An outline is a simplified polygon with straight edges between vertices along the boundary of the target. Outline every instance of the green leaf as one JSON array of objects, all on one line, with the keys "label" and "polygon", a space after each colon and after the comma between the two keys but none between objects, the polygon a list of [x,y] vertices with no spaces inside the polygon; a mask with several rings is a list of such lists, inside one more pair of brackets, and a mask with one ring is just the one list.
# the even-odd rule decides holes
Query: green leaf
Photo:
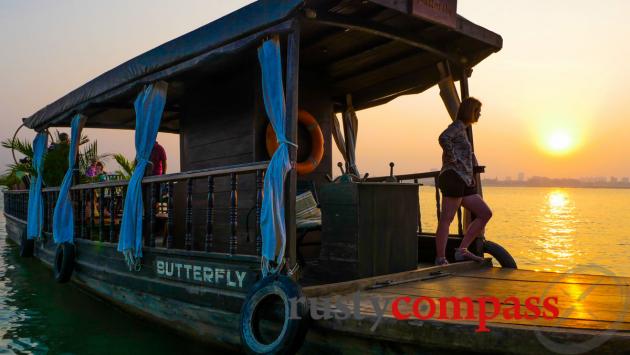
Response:
[{"label": "green leaf", "polygon": [[33,149],[31,143],[26,140],[24,140],[17,138],[11,138],[3,140],[0,144],[5,148],[14,150],[27,157],[32,159],[33,155]]},{"label": "green leaf", "polygon": [[123,155],[119,153],[117,153],[113,155],[113,156],[115,160],[121,168],[123,170],[118,170],[117,173],[118,174],[122,176],[126,179],[130,179],[130,178],[132,174],[135,169],[136,164],[135,160],[131,162]]}]

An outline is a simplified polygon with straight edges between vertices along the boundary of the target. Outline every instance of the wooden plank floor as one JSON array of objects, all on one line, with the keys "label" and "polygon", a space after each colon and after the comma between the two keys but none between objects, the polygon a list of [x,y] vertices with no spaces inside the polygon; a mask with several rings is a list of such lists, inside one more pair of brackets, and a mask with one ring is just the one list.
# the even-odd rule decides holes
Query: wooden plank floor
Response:
[{"label": "wooden plank floor", "polygon": [[[510,270],[498,268],[489,268],[475,271],[456,273],[445,277],[420,281],[403,282],[396,285],[364,290],[361,294],[363,299],[361,306],[362,312],[375,314],[370,298],[375,296],[383,299],[408,296],[412,299],[423,296],[433,298],[436,304],[435,315],[439,314],[439,297],[469,297],[473,299],[475,319],[479,319],[479,298],[490,296],[498,298],[501,302],[501,309],[512,307],[513,301],[505,302],[508,297],[516,297],[520,302],[521,313],[528,312],[524,301],[531,296],[543,298],[553,296],[558,298],[557,306],[559,310],[559,316],[555,319],[549,320],[541,317],[536,319],[505,319],[503,311],[494,319],[488,321],[489,327],[493,323],[500,323],[569,328],[630,330],[630,278],[601,276],[562,274],[521,270]],[[399,309],[405,314],[412,314],[412,305],[401,301]],[[491,315],[495,309],[492,303],[486,303],[486,314]],[[453,305],[449,301],[447,315],[453,315]],[[460,313],[465,316],[468,310],[464,301]],[[391,304],[387,306],[386,314],[392,315]],[[538,306],[541,312],[545,312],[541,300]],[[421,312],[426,315],[428,309]]]},{"label": "wooden plank floor", "polygon": [[[351,310],[354,306],[352,294],[360,290],[360,310],[363,320],[317,321],[318,326],[365,338],[370,338],[404,344],[414,344],[457,349],[519,353],[534,351],[549,352],[537,338],[541,333],[562,338],[558,343],[586,346],[593,337],[606,337],[606,345],[597,349],[606,352],[621,348],[630,351],[630,278],[579,274],[566,274],[506,269],[469,264],[465,265],[450,265],[439,272],[438,267],[414,271],[407,275],[397,275],[390,280],[385,276],[357,282],[354,289],[347,283],[305,289],[306,295],[322,297],[334,295],[331,303],[342,302]],[[514,314],[515,297],[520,306],[520,313],[533,314],[525,305],[527,297],[537,297],[557,297],[558,316],[553,319],[538,318],[532,319],[509,317]],[[454,305],[451,301],[445,304],[448,320],[438,320],[437,316],[440,312],[440,297],[470,297],[473,302],[473,319],[453,320]],[[410,305],[404,302],[399,303],[400,313],[412,315],[409,319],[402,321],[393,317],[391,300],[385,309],[384,315],[376,332],[370,327],[377,317],[373,302],[375,298],[392,300],[405,295],[411,299]],[[499,298],[501,310],[497,316],[486,321],[490,332],[475,334],[479,326],[480,303],[479,298],[488,296]],[[433,300],[436,306],[434,317],[424,321],[414,319],[412,307],[413,300],[419,297],[427,297]],[[494,307],[493,303],[484,303],[487,317],[493,316]],[[467,302],[461,302],[461,314],[465,319],[468,309]],[[451,342],[454,336],[464,340],[457,344]],[[541,300],[537,306],[541,313],[545,311]],[[421,307],[421,314],[427,314],[429,307]],[[507,314],[503,313],[506,308],[512,310]],[[378,306],[383,307],[384,301]]]}]

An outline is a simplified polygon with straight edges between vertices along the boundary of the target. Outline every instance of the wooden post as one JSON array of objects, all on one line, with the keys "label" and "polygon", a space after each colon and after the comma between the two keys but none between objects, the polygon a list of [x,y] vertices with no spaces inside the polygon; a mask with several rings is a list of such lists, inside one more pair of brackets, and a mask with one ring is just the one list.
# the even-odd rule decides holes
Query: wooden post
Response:
[{"label": "wooden post", "polygon": [[230,194],[230,207],[229,211],[230,223],[230,228],[231,234],[229,238],[229,252],[231,256],[237,253],[238,239],[238,176],[236,173],[230,173],[230,187],[231,185]]},{"label": "wooden post", "polygon": [[142,198],[143,208],[143,212],[141,216],[142,226],[142,234],[141,236],[143,246],[148,246],[148,242],[149,238],[148,236],[149,212],[150,198],[149,193],[150,193],[148,185],[141,182],[140,187]]},{"label": "wooden post", "polygon": [[46,232],[47,216],[46,207],[47,209],[47,200],[46,193],[42,191],[41,193],[42,199],[43,212],[42,214],[43,218],[42,223],[42,234],[38,237],[41,237],[43,241],[44,233]]},{"label": "wooden post", "polygon": [[[470,68],[463,67],[461,72],[460,87],[462,101],[469,97],[469,91],[468,78],[472,73],[472,69]],[[475,239],[473,252],[478,255],[483,255],[483,242],[485,238],[482,234]],[[463,228],[464,232],[467,230],[473,218],[472,214],[468,209],[464,209]],[[474,153],[474,139],[472,126],[467,127],[467,135],[471,145],[472,152]],[[478,194],[483,196],[482,191],[480,175],[479,173],[474,173],[474,177],[476,184]]]},{"label": "wooden post", "polygon": [[[286,89],[286,113],[287,117],[285,131],[289,141],[297,144],[298,115],[299,87],[299,63],[300,41],[300,34],[299,21],[293,22],[293,31],[288,34],[287,41]],[[296,206],[296,196],[297,174],[296,170],[297,148],[293,146],[289,145],[288,149],[290,162],[292,167],[288,175],[285,185],[285,208],[286,238],[287,242],[285,254],[287,256],[287,265],[291,271],[297,262],[296,217],[295,204]]]},{"label": "wooden post", "polygon": [[168,197],[167,206],[167,228],[166,247],[169,249],[173,248],[174,244],[174,239],[173,235],[174,231],[174,219],[173,215],[174,213],[173,209],[174,189],[174,185],[172,181],[169,181],[167,184]]},{"label": "wooden post", "polygon": [[185,250],[192,250],[193,246],[192,227],[192,202],[193,184],[193,180],[189,178],[187,181],[187,204],[185,218],[186,231],[185,236]]},{"label": "wooden post", "polygon": [[96,197],[95,190],[93,189],[89,189],[89,197],[90,219],[90,223],[88,229],[89,240],[94,240],[94,230],[96,225],[95,222],[95,209]]},{"label": "wooden post", "polygon": [[150,195],[149,200],[150,200],[149,213],[149,247],[153,248],[156,246],[155,239],[155,216],[156,212],[155,209],[157,201],[156,200],[156,193],[157,195],[156,187],[154,182],[149,184]]},{"label": "wooden post", "polygon": [[49,214],[49,231],[52,236],[53,230],[54,209],[55,208],[57,203],[58,194],[56,191],[52,191],[51,194],[52,199],[51,200]]},{"label": "wooden post", "polygon": [[260,224],[261,220],[261,212],[263,196],[263,190],[264,178],[262,170],[257,170],[256,173],[256,230],[256,255],[261,255],[262,247],[262,240]]},{"label": "wooden post", "polygon": [[104,196],[105,190],[102,186],[99,190],[99,241],[103,242],[104,240],[104,214],[105,210],[104,201]]},{"label": "wooden post", "polygon": [[110,243],[114,243],[115,239],[115,217],[116,215],[114,201],[115,203],[116,193],[116,188],[112,187],[110,187],[110,194],[109,209],[110,213],[109,236],[109,241]]},{"label": "wooden post", "polygon": [[[42,237],[45,236],[45,232],[47,232],[49,228],[50,223],[49,216],[49,212],[50,206],[49,208],[50,198],[50,193],[48,192],[43,192],[42,194],[44,198],[43,200],[44,202],[44,221]],[[5,205],[6,207],[6,203],[5,201]]]},{"label": "wooden post", "polygon": [[[468,68],[464,68],[462,72],[462,78],[460,82],[462,96],[462,100],[469,97],[469,93],[468,78],[471,74],[472,70]],[[478,194],[483,196],[482,192],[482,188],[480,178],[480,173],[474,173],[474,178],[475,176],[477,190]],[[467,129],[468,138],[471,144],[472,151],[474,152],[474,139],[472,127],[470,125]]]},{"label": "wooden post", "polygon": [[80,190],[78,191],[79,195],[79,205],[80,227],[80,232],[78,236],[78,238],[85,238],[85,228],[84,223],[86,219],[85,206],[86,208],[86,196],[87,190]]},{"label": "wooden post", "polygon": [[[422,233],[422,225],[421,210],[420,199],[418,195],[418,214],[417,218],[418,228],[418,233]],[[416,184],[420,183],[419,182],[418,178],[414,179],[414,183]],[[420,189],[420,185],[418,188]]]},{"label": "wooden post", "polygon": [[[468,79],[469,69],[463,67],[461,71],[460,87],[461,97],[462,101],[469,97],[469,92]],[[463,223],[463,227],[464,233],[468,228],[471,221],[470,211],[468,209],[464,209]],[[474,153],[473,137],[472,126],[468,126],[467,129],[467,135],[469,140],[471,144],[471,147]]]},{"label": "wooden post", "polygon": [[213,234],[214,212],[214,176],[208,176],[207,181],[207,186],[208,190],[207,197],[207,205],[206,228],[205,251],[210,252],[213,246]]},{"label": "wooden post", "polygon": [[[80,209],[80,205],[83,205],[81,198],[81,193],[85,194],[87,192],[84,190],[70,190],[70,197],[71,203],[73,207],[74,217],[74,236],[80,235],[78,234],[84,227],[85,220],[85,216],[81,216]],[[79,238],[85,238],[85,234],[81,234]],[[81,223],[80,225],[77,223]]]}]

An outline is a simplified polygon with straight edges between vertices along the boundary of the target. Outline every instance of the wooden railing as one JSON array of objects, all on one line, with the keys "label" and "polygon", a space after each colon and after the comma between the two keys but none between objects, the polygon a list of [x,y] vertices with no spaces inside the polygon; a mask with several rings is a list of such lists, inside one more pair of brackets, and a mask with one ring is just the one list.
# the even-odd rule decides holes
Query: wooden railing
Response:
[{"label": "wooden railing", "polygon": [[[156,176],[146,176],[142,182],[144,207],[143,220],[143,238],[145,246],[212,252],[213,251],[236,254],[260,255],[262,244],[260,226],[263,180],[268,162],[260,162]],[[117,244],[128,182],[127,180],[113,180],[94,183],[80,184],[72,187],[70,193],[73,203],[75,227],[75,238]],[[240,233],[239,221],[248,214],[239,212],[239,204],[243,197],[238,194],[244,191],[238,186],[241,178],[251,183],[243,190],[252,194],[246,202],[255,201],[251,207],[246,204],[241,208],[255,208],[256,223],[250,223],[255,229],[255,241],[246,240],[247,245],[242,248],[239,244],[239,237],[250,233]],[[28,201],[28,191],[5,191],[5,212],[25,221]],[[44,234],[48,237],[52,237],[52,216],[59,192],[59,187],[43,188],[44,216]],[[221,221],[216,216],[221,212],[227,212]],[[218,244],[227,244],[226,250],[220,250]],[[220,200],[218,195],[225,195],[227,201]],[[229,233],[221,233],[227,228],[216,228],[228,226]],[[182,215],[181,220],[176,220],[175,215]],[[228,190],[219,188],[226,185]],[[195,189],[203,191],[195,194]],[[198,232],[203,225],[203,233]]]},{"label": "wooden railing", "polygon": [[[411,173],[413,174],[394,175],[374,177],[368,177],[365,181],[374,182],[384,182],[388,181],[393,182],[393,181],[400,182],[413,182],[417,184],[423,179],[432,179],[434,183],[435,193],[436,218],[439,222],[441,211],[441,196],[438,185],[438,178],[441,171],[429,171],[431,172]],[[463,237],[462,209],[461,207],[457,210],[458,234]],[[423,234],[422,225],[422,216],[420,206],[418,206],[418,232]],[[485,166],[478,166],[474,168],[474,174],[479,174],[485,172]]]},{"label": "wooden railing", "polygon": [[3,190],[4,206],[4,210],[6,214],[21,220],[25,221],[27,220],[28,206],[28,190]]}]

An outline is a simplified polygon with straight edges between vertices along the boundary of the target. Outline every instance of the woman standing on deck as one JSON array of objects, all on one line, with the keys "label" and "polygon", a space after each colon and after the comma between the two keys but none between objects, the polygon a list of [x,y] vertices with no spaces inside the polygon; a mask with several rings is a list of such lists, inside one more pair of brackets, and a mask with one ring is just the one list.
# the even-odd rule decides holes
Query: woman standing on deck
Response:
[{"label": "woman standing on deck", "polygon": [[482,231],[492,215],[491,210],[478,193],[472,167],[477,164],[467,134],[467,127],[478,121],[481,114],[481,102],[474,98],[470,97],[463,100],[459,108],[456,120],[445,129],[439,136],[439,143],[443,150],[442,161],[443,165],[438,180],[438,185],[443,195],[442,208],[436,234],[436,265],[443,265],[448,264],[445,255],[445,251],[449,232],[449,228],[460,205],[471,211],[476,217],[469,225],[461,242],[460,247],[455,249],[455,261],[467,260],[484,261],[481,257],[475,255],[466,249]]}]

